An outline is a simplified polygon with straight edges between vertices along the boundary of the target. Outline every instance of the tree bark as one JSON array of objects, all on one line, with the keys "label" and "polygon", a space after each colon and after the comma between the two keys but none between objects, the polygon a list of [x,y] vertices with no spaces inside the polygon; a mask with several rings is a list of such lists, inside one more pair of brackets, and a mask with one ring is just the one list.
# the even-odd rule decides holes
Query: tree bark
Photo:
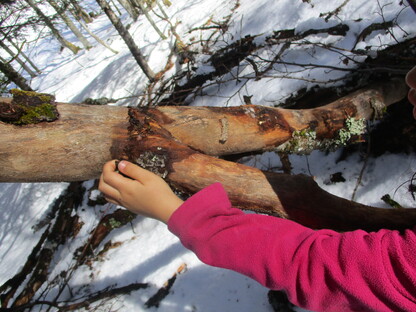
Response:
[{"label": "tree bark", "polygon": [[[404,229],[416,223],[416,210],[390,210],[373,208],[336,197],[320,189],[311,177],[300,175],[295,176],[265,172],[258,169],[227,161],[201,153],[204,148],[213,155],[242,152],[240,145],[247,141],[251,143],[264,142],[243,150],[261,150],[273,148],[292,137],[289,131],[314,126],[321,137],[333,136],[346,118],[360,116],[371,118],[374,112],[374,97],[378,98],[380,103],[383,92],[372,89],[362,91],[323,107],[301,111],[267,108],[250,105],[239,108],[184,108],[163,107],[147,109],[129,109],[122,107],[58,104],[60,119],[54,122],[19,127],[0,122],[0,131],[9,135],[0,136],[0,182],[59,181],[71,181],[91,179],[98,177],[105,162],[115,158],[126,158],[166,178],[175,188],[191,194],[214,182],[221,182],[225,187],[234,205],[240,208],[269,213],[294,220],[312,228],[331,228],[344,231],[359,228],[370,230],[385,228]],[[209,144],[196,149],[194,135],[201,141],[209,140],[212,135],[219,142],[213,150]],[[183,131],[178,131],[182,127],[192,134],[178,138]],[[385,101],[391,101],[391,95],[384,94]],[[241,132],[239,136],[235,132],[234,126]],[[226,118],[228,123],[220,122],[221,118]],[[226,123],[227,137],[223,134]],[[211,133],[216,128],[224,129]],[[132,120],[127,120],[127,113]],[[395,87],[388,90],[399,90]]]},{"label": "tree bark", "polygon": [[[387,105],[406,97],[406,89],[403,81],[399,80],[394,83],[388,82],[388,89],[381,85],[375,88],[363,89],[325,106],[312,109],[298,110],[291,110],[252,105],[247,105],[236,107],[174,107],[170,106],[138,109],[143,119],[151,119],[169,132],[177,140],[193,149],[208,155],[218,156],[257,151],[275,150],[292,138],[295,131],[312,128],[317,132],[317,139],[329,139],[337,135],[338,130],[343,128],[347,118],[372,118],[376,109],[380,111]],[[128,136],[127,108],[122,107],[62,104],[57,105],[61,118],[55,122],[21,127],[0,123],[0,131],[10,135],[0,137],[0,182],[25,181],[75,181],[95,178],[100,174],[102,165],[108,160],[119,157]],[[51,169],[50,163],[60,163]],[[31,150],[31,156],[27,155],[27,150]],[[7,98],[3,102],[11,102]]]},{"label": "tree bark", "polygon": [[19,54],[17,54],[15,55],[11,49],[2,41],[0,41],[0,45],[13,59],[17,61],[28,74],[33,78],[37,76],[38,75],[29,68],[25,63],[25,62],[20,59]]},{"label": "tree bark", "polygon": [[364,89],[359,90],[332,103],[318,108],[298,110],[284,109],[253,105],[246,105],[235,107],[201,107],[167,106],[142,110],[166,129],[171,132],[174,137],[190,147],[209,155],[218,156],[258,151],[278,150],[288,148],[282,144],[292,139],[294,131],[310,130],[316,132],[317,144],[323,141],[333,139],[344,126],[346,118],[363,119],[372,119],[381,113],[385,107],[402,99],[406,96],[407,88],[403,80],[398,79]]},{"label": "tree bark", "polygon": [[62,46],[67,48],[71,50],[74,54],[78,53],[78,52],[80,48],[66,40],[59,32],[55,27],[51,21],[37,6],[33,1],[34,0],[25,0],[29,5],[43,21],[46,25],[51,31],[55,38],[60,42]]},{"label": "tree bark", "polygon": [[[24,126],[16,126],[0,122],[0,133],[7,134],[0,136],[0,167],[4,165],[6,169],[1,171],[0,181],[18,182],[77,181],[93,179],[98,176],[103,164],[110,159],[118,157],[123,149],[122,144],[127,140],[127,112],[125,108],[106,106],[78,105],[58,104],[60,119],[51,123],[43,123]],[[10,102],[10,99],[3,99],[0,102]]]},{"label": "tree bark", "polygon": [[124,26],[119,18],[113,12],[108,4],[105,0],[96,0],[97,2],[107,15],[111,22],[125,42],[133,56],[138,64],[150,81],[154,81],[155,75],[153,71],[150,68],[147,62],[137,46],[134,41],[134,40],[128,31]]},{"label": "tree bark", "polygon": [[3,59],[0,59],[0,70],[10,81],[14,82],[17,86],[23,90],[28,91],[32,91],[31,87],[29,85],[24,77],[23,77],[16,71],[14,69],[9,63],[3,61]]},{"label": "tree bark", "polygon": [[73,10],[70,11],[75,13],[74,14],[74,15],[77,20],[81,20],[82,19],[87,24],[92,22],[93,20],[87,12],[78,4],[77,0],[69,0],[73,7]]},{"label": "tree bark", "polygon": [[[312,228],[328,228],[340,231],[363,229],[369,231],[374,231],[381,228],[402,229],[413,227],[416,222],[416,209],[391,209],[375,208],[337,197],[321,189],[311,177],[304,175],[288,175],[262,171],[258,169],[216,158],[196,152],[183,144],[169,138],[169,134],[151,123],[138,126],[145,131],[134,129],[129,145],[125,150],[127,158],[153,172],[163,176],[166,172],[168,180],[180,190],[191,194],[215,182],[220,182],[226,190],[233,205],[238,208],[276,215],[280,217],[287,218]],[[141,119],[140,114],[133,119]]]},{"label": "tree bark", "polygon": [[120,4],[127,12],[134,21],[136,21],[139,15],[136,9],[132,6],[130,2],[126,0],[118,0],[118,1]]},{"label": "tree bark", "polygon": [[134,0],[134,3],[139,7],[141,11],[145,16],[151,25],[155,30],[158,34],[162,40],[168,39],[158,27],[150,15],[148,10],[143,3],[142,0]]},{"label": "tree bark", "polygon": [[92,46],[77,27],[75,25],[72,21],[67,15],[64,10],[62,10],[56,2],[57,1],[51,0],[47,0],[48,2],[54,9],[69,28],[86,49],[90,49]]},{"label": "tree bark", "polygon": [[11,39],[7,34],[0,30],[0,32],[15,48],[18,52],[18,54],[23,56],[23,57],[32,67],[38,74],[41,74],[42,72],[31,60],[22,50],[22,47],[20,47],[15,43]]},{"label": "tree bark", "polygon": [[105,47],[115,54],[116,54],[119,52],[115,50],[104,41],[101,39],[91,31],[85,23],[81,20],[79,20],[80,25],[89,33],[89,35],[93,37],[97,42]]}]

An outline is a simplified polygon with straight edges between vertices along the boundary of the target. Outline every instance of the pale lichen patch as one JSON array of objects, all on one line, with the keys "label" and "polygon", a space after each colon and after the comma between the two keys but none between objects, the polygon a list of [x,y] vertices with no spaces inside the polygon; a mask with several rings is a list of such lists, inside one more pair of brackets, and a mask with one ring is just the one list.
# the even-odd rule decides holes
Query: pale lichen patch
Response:
[{"label": "pale lichen patch", "polygon": [[319,139],[315,131],[309,128],[292,132],[292,139],[277,147],[276,150],[288,153],[303,154],[308,154],[317,149],[322,150],[334,150],[351,142],[355,138],[360,136],[366,132],[366,123],[365,119],[357,119],[350,117],[345,120],[344,128],[343,128],[338,131],[336,137],[331,139],[326,138],[324,139]]}]

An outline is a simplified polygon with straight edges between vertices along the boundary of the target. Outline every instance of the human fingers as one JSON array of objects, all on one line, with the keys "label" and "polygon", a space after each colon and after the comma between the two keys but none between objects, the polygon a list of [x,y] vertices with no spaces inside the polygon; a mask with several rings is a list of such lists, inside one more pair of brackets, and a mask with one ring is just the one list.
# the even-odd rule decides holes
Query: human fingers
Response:
[{"label": "human fingers", "polygon": [[117,201],[116,200],[109,197],[104,196],[105,200],[109,203],[111,203],[118,206],[121,206],[121,204]]},{"label": "human fingers", "polygon": [[107,201],[111,201],[110,202],[119,204],[119,202],[121,199],[121,195],[119,191],[115,188],[111,186],[104,181],[104,176],[103,173],[100,177],[99,185],[98,188],[101,193],[103,193],[103,194]]},{"label": "human fingers", "polygon": [[116,169],[116,161],[118,160],[113,159],[113,160],[106,162],[103,167],[103,172],[114,172]]},{"label": "human fingers", "polygon": [[151,179],[155,178],[155,174],[132,163],[124,160],[118,164],[118,168],[120,172],[126,175],[143,184],[144,184]]},{"label": "human fingers", "polygon": [[416,66],[415,66],[407,73],[406,78],[406,82],[410,88],[415,89],[416,89]]},{"label": "human fingers", "polygon": [[408,94],[408,96],[409,102],[416,106],[416,89],[411,89]]},{"label": "human fingers", "polygon": [[102,181],[114,188],[120,190],[124,188],[128,182],[133,182],[132,180],[125,177],[118,172],[117,173],[116,160],[113,160],[108,162],[103,166],[102,177]]}]

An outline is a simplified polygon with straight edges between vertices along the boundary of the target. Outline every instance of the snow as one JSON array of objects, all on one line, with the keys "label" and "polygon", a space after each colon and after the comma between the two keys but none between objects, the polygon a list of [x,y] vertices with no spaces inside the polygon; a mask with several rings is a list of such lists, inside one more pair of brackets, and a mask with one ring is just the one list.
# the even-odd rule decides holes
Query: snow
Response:
[{"label": "snow", "polygon": [[[78,296],[101,290],[109,286],[123,286],[136,282],[149,283],[150,287],[95,304],[97,311],[136,311],[157,310],[144,308],[144,303],[185,264],[186,268],[179,274],[169,294],[161,303],[157,311],[255,311],[260,312],[273,311],[267,301],[268,290],[251,280],[233,272],[204,265],[173,236],[164,224],[138,216],[133,222],[111,232],[99,249],[107,242],[120,242],[121,246],[109,250],[97,261],[82,266],[73,272],[68,287]],[[184,42],[208,38],[212,32],[189,31],[210,21],[220,22],[231,16],[228,29],[215,44],[217,48],[249,35],[261,35],[254,40],[261,45],[274,30],[295,29],[298,34],[310,28],[321,29],[343,23],[351,27],[346,37],[313,35],[307,39],[312,42],[332,43],[341,48],[352,49],[356,36],[371,23],[395,20],[401,26],[392,28],[393,35],[401,40],[416,34],[415,12],[397,2],[352,0],[327,22],[319,15],[338,8],[345,1],[295,1],[291,0],[269,1],[255,1],[241,0],[235,9],[235,1],[201,0],[174,0],[166,10]],[[105,15],[99,15],[89,27],[116,50],[116,54],[96,43],[93,38],[88,37],[95,46],[88,51],[82,50],[76,56],[66,49],[60,52],[58,43],[48,36],[26,45],[27,53],[44,73],[31,80],[31,86],[39,91],[55,94],[58,101],[80,102],[89,97],[127,98],[116,105],[137,105],[147,85],[147,80]],[[0,285],[12,277],[20,270],[45,228],[34,230],[33,226],[48,213],[53,202],[66,187],[67,183],[0,184]],[[253,104],[273,105],[277,104],[301,88],[310,87],[321,81],[341,81],[346,72],[332,70],[312,69],[301,71],[295,67],[282,66],[274,78],[242,80],[239,84],[231,82],[205,89],[203,95],[192,99],[192,105],[229,106],[242,104],[242,95],[253,95]],[[415,207],[415,202],[405,184],[416,171],[415,154],[385,154],[375,159],[369,158],[354,200],[370,205],[387,208],[381,197],[387,193],[406,207]],[[363,158],[358,153],[338,162],[339,152],[327,153],[316,151],[307,156],[289,156],[295,172],[312,175],[322,188],[338,196],[351,199],[363,166]],[[166,22],[156,19],[158,25],[169,38],[163,42],[143,17],[133,23],[124,11],[123,20],[132,23],[130,31],[155,73],[163,69],[174,42]],[[58,250],[50,270],[50,280],[74,265],[73,252],[85,243],[94,227],[103,215],[117,208],[111,205],[91,207],[84,202],[77,212],[84,224],[77,236]],[[294,46],[284,53],[287,61],[292,61],[345,67],[339,54],[320,48]],[[378,32],[357,44],[359,48],[374,50],[396,40],[387,32]],[[247,159],[247,164],[263,169],[280,167],[281,163],[273,152]],[[329,175],[341,171],[346,182],[328,184]],[[244,63],[237,73],[243,77],[253,75],[251,67]],[[260,51],[258,56],[271,58],[278,50]],[[181,65],[176,62],[164,77],[181,70]],[[202,65],[195,71],[199,73],[213,71],[209,66]],[[57,290],[49,290],[44,299],[52,299]],[[64,300],[70,296],[66,288],[59,299]],[[68,31],[63,35],[74,43],[76,41]],[[283,72],[290,70],[291,79],[285,79]],[[98,11],[94,1],[89,1],[88,6]],[[93,185],[92,180],[83,184],[87,189]],[[206,55],[199,58],[201,62],[210,56]]]}]

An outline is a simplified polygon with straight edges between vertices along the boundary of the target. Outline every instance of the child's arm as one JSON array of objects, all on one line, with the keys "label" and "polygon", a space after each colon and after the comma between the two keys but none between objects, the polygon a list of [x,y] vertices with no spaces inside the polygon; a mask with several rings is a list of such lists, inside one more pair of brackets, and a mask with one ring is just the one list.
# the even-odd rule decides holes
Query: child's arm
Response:
[{"label": "child's arm", "polygon": [[[125,207],[135,213],[150,217],[166,223],[172,214],[183,202],[182,200],[177,197],[163,179],[148,171],[127,161],[121,161],[116,168],[116,162],[114,160],[105,164],[100,179],[99,189],[104,195],[108,201]],[[120,173],[116,172],[117,168],[122,173],[131,178],[123,177]]]},{"label": "child's arm", "polygon": [[287,293],[291,302],[299,306],[318,311],[416,311],[416,256],[416,232],[408,230],[403,236],[397,232],[384,230],[377,233],[368,233],[359,231],[341,234],[328,230],[315,231],[288,220],[261,215],[245,214],[240,210],[232,207],[225,192],[220,184],[214,184],[196,194],[184,203],[173,193],[165,182],[154,174],[128,162],[121,162],[118,167],[121,172],[137,180],[126,178],[116,172],[115,162],[111,161],[104,166],[99,188],[110,202],[122,205],[134,212],[167,222],[170,230],[179,237],[184,246],[195,252],[202,261],[210,265],[233,270],[251,277],[269,288],[283,290]]},{"label": "child's arm", "polygon": [[330,230],[315,231],[291,221],[263,215],[247,214],[236,208],[232,208],[227,196],[221,185],[217,183],[201,191],[189,199],[177,210],[172,214],[168,224],[170,230],[179,237],[184,246],[195,252],[202,261],[210,265],[233,270],[253,278],[266,287],[277,290],[284,290],[288,295],[290,301],[298,306],[316,311],[416,311],[416,231],[409,230],[402,234],[396,231],[383,230],[376,233],[369,233],[358,231],[341,234]]}]

